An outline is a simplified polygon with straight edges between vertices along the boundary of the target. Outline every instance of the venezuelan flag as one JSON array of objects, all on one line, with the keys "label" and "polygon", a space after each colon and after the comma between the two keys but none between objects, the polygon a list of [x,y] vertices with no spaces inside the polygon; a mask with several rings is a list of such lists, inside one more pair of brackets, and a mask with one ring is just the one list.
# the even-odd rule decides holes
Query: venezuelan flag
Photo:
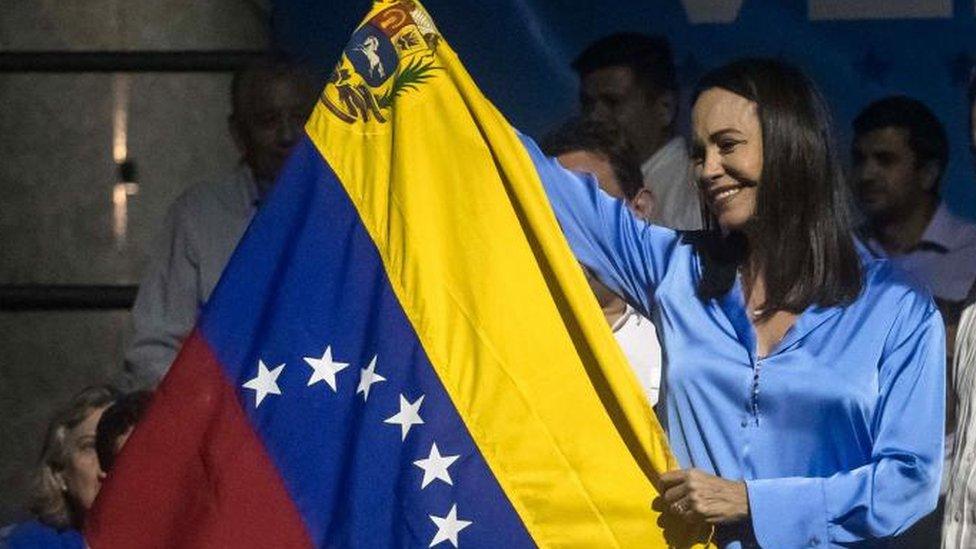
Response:
[{"label": "venezuelan flag", "polygon": [[660,428],[610,332],[549,207],[524,138],[483,97],[424,9],[416,1],[378,1],[350,40],[284,173],[242,240],[198,324],[160,388],[145,421],[131,437],[91,515],[86,534],[92,548],[113,547],[657,547],[688,544],[685,531],[665,530],[653,506],[656,474],[675,466]]}]

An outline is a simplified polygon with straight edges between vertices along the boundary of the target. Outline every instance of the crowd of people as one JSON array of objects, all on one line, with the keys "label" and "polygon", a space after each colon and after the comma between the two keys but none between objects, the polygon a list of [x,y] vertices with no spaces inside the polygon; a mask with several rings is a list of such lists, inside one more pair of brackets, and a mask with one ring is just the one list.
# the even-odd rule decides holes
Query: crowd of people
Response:
[{"label": "crowd of people", "polygon": [[[950,145],[942,123],[922,101],[897,94],[871,103],[854,119],[849,167],[841,164],[827,105],[810,79],[789,64],[769,59],[743,59],[708,72],[692,92],[689,140],[680,134],[680,90],[669,44],[664,38],[624,32],[595,41],[571,63],[580,81],[580,114],[528,150],[542,177],[550,202],[609,325],[667,433],[681,469],[661,475],[662,508],[689,521],[714,525],[714,540],[724,547],[782,547],[887,543],[895,547],[976,546],[976,410],[976,225],[951,211],[938,194]],[[38,466],[34,521],[8,528],[0,538],[12,547],[28,546],[46,537],[82,547],[78,531],[103,479],[186,337],[235,246],[296,142],[316,97],[315,79],[301,66],[269,58],[240,71],[233,79],[229,125],[242,162],[224,181],[191,187],[170,208],[132,311],[135,335],[125,361],[124,393],[106,385],[84,389],[51,421]],[[976,83],[968,94],[972,143],[976,143]]]}]

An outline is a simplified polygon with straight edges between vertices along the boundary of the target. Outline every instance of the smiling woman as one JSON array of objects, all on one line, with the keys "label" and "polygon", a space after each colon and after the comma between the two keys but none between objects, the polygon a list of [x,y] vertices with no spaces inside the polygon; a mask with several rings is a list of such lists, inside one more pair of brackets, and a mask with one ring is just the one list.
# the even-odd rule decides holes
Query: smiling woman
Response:
[{"label": "smiling woman", "polygon": [[607,286],[655,321],[663,350],[663,413],[670,444],[682,469],[661,474],[662,499],[667,509],[688,521],[715,525],[715,540],[724,547],[881,546],[935,508],[941,468],[944,413],[944,328],[931,297],[885,260],[873,258],[854,242],[848,190],[837,164],[825,104],[811,82],[796,69],[774,60],[746,59],[718,69],[703,77],[693,98],[694,165],[704,206],[705,232],[678,232],[646,224],[586,181],[561,168],[527,143],[561,226],[577,258]]},{"label": "smiling woman", "polygon": [[[727,233],[738,231],[745,235],[751,251],[742,267],[763,289],[749,301],[767,317],[778,311],[799,313],[814,303],[825,306],[853,301],[861,289],[861,268],[853,238],[852,199],[836,158],[826,106],[818,91],[801,71],[778,62],[760,59],[745,59],[716,70],[702,78],[694,95],[693,124],[695,136],[692,158],[706,207],[704,226]],[[724,295],[732,286],[731,278],[708,285]],[[706,278],[717,275],[706,271]]]},{"label": "smiling woman", "polygon": [[762,170],[763,153],[762,146],[762,133],[755,103],[734,93],[718,87],[702,92],[696,105],[695,134],[701,137],[694,142],[693,159],[697,178],[701,185],[707,207],[721,226],[731,230],[743,230],[752,218],[755,208],[757,186]]}]

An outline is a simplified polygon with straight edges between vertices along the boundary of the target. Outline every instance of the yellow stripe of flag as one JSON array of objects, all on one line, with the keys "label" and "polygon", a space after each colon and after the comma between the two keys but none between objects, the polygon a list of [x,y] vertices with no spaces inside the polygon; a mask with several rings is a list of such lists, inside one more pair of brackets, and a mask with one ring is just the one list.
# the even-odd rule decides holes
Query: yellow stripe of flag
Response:
[{"label": "yellow stripe of flag", "polygon": [[[676,467],[661,429],[611,333],[549,207],[533,164],[513,129],[480,92],[424,10],[416,1],[377,1],[350,43],[356,55],[344,54],[305,129],[342,182],[378,248],[394,290],[435,369],[485,459],[536,543],[542,546],[605,547],[666,547],[665,535],[650,504],[657,494],[653,484],[656,473]],[[686,532],[668,529],[674,543],[685,546]]]}]

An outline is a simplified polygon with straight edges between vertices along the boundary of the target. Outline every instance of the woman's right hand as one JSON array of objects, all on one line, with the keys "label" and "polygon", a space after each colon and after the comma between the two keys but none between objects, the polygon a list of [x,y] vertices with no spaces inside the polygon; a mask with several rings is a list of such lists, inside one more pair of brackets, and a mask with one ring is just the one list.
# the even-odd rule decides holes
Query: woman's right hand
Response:
[{"label": "woman's right hand", "polygon": [[665,472],[661,476],[664,500],[670,511],[690,522],[705,522],[711,524],[727,524],[739,522],[749,518],[748,496],[745,482],[728,480],[694,469]]}]

